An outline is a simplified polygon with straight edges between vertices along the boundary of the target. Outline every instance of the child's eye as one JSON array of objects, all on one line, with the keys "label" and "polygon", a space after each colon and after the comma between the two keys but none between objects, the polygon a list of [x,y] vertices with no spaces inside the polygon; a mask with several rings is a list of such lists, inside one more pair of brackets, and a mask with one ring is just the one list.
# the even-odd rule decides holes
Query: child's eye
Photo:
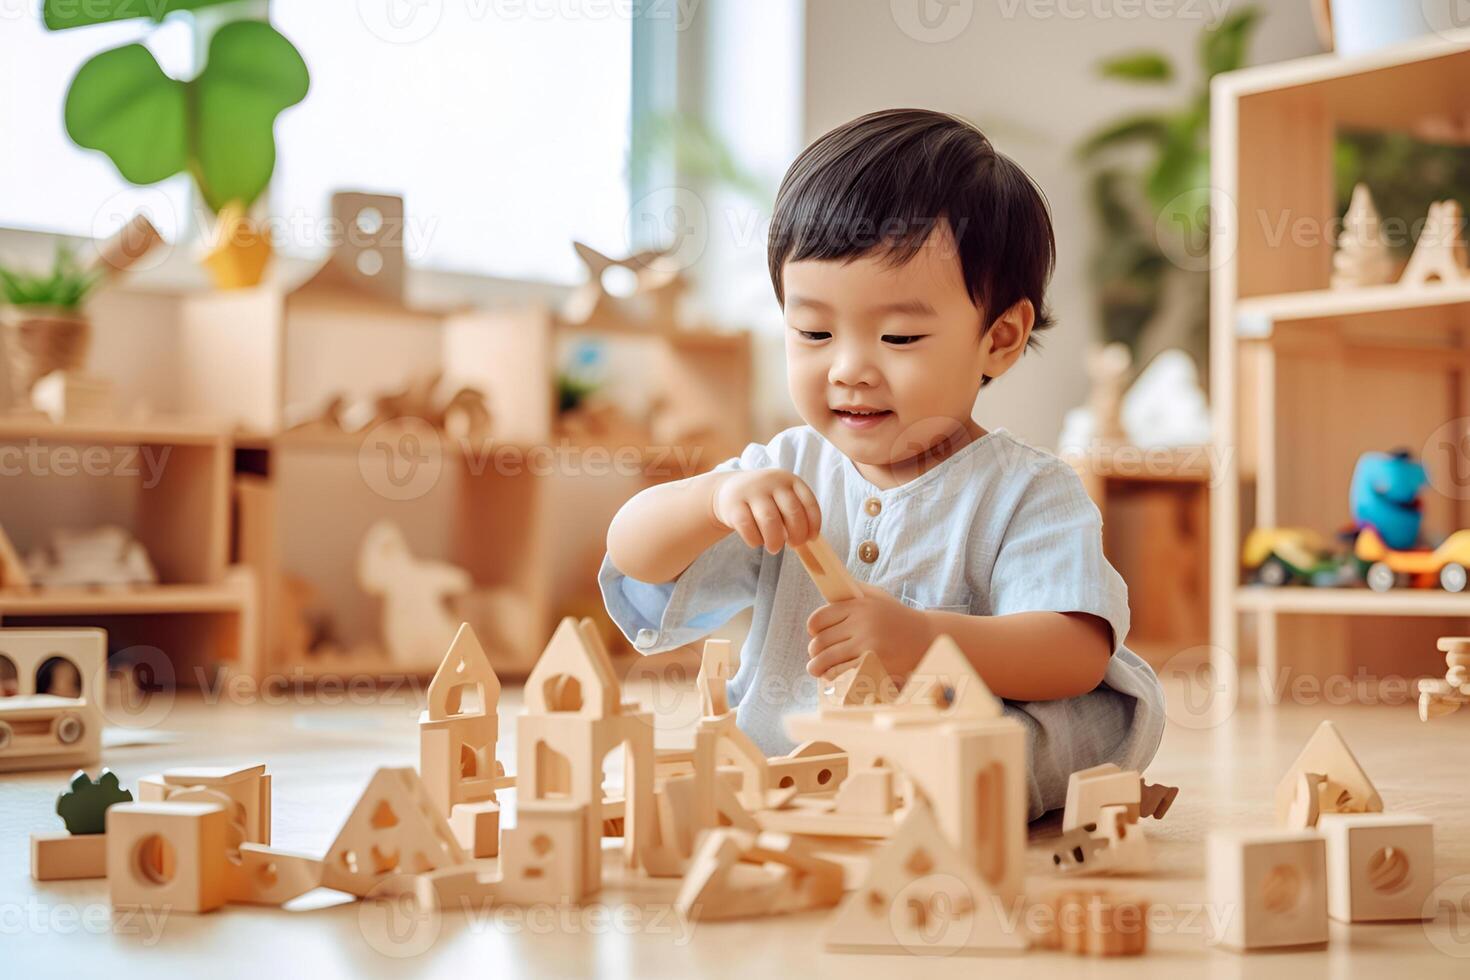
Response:
[{"label": "child's eye", "polygon": [[831,335],[830,332],[822,331],[810,331],[793,328],[803,340],[815,342],[830,339]]},{"label": "child's eye", "polygon": [[898,346],[910,345],[922,339],[925,335],[884,335],[882,338],[883,342]]}]

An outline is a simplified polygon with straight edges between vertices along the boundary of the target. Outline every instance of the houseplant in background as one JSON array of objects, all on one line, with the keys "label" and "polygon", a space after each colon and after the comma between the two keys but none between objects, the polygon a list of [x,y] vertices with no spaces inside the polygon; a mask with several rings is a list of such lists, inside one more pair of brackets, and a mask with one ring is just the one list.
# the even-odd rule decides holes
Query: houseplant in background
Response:
[{"label": "houseplant in background", "polygon": [[[189,173],[204,204],[219,218],[214,234],[219,241],[206,263],[221,288],[258,284],[270,253],[269,242],[246,215],[267,187],[275,165],[274,122],[279,113],[305,98],[310,82],[306,65],[291,42],[262,20],[242,19],[225,22],[211,37],[205,62],[193,80],[169,78],[144,44],[132,43],[100,52],[82,65],[72,79],[65,103],[65,128],[75,144],[107,154],[125,180],[138,185],[154,184],[183,172]],[[42,15],[49,31],[70,30],[100,23],[149,17],[158,22],[171,13],[226,5],[233,0],[87,0],[46,0]]]},{"label": "houseplant in background", "polygon": [[[1208,257],[1210,198],[1209,129],[1209,80],[1217,74],[1242,67],[1261,11],[1252,5],[1232,12],[1200,39],[1200,80],[1177,108],[1130,114],[1100,129],[1078,146],[1078,156],[1091,172],[1091,195],[1101,231],[1091,270],[1099,296],[1104,343],[1121,342],[1131,348],[1135,365],[1146,365],[1157,352],[1174,346],[1185,350],[1204,366],[1208,345]],[[1112,57],[1098,67],[1103,78],[1150,86],[1168,85],[1178,77],[1173,62],[1163,53],[1143,51]]]},{"label": "houseplant in background", "polygon": [[49,272],[36,273],[0,266],[0,287],[3,291],[4,306],[0,308],[0,316],[11,372],[10,387],[12,401],[23,405],[36,381],[55,370],[77,371],[83,367],[90,342],[90,324],[80,307],[91,291],[104,277],[104,270],[83,267],[69,248],[60,246]]}]

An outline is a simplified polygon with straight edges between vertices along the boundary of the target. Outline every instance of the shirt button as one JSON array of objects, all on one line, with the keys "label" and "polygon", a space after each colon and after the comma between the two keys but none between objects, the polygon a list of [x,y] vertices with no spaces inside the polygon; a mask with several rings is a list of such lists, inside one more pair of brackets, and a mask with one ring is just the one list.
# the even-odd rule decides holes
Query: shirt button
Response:
[{"label": "shirt button", "polygon": [[641,649],[649,648],[655,645],[658,640],[658,633],[654,630],[645,628],[639,630],[636,636],[635,642],[635,646]]},{"label": "shirt button", "polygon": [[881,502],[877,497],[867,498],[864,505],[866,513],[870,516],[876,517],[880,514],[882,507]]},{"label": "shirt button", "polygon": [[879,549],[875,542],[871,541],[861,543],[858,549],[858,556],[863,562],[871,564],[876,561],[879,555]]}]

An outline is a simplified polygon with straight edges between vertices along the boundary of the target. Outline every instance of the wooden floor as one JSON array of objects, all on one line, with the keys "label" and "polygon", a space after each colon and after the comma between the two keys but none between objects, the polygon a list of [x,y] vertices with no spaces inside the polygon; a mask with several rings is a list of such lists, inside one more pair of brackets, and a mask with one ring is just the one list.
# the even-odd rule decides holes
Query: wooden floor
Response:
[{"label": "wooden floor", "polygon": [[[737,975],[749,977],[922,975],[927,976],[1233,977],[1467,977],[1470,967],[1470,710],[1425,725],[1411,706],[1263,709],[1245,703],[1219,728],[1171,725],[1149,778],[1182,787],[1165,821],[1148,823],[1159,872],[1117,885],[1154,903],[1151,950],[1144,960],[1089,961],[1047,951],[981,961],[963,957],[924,961],[825,954],[820,943],[825,913],[685,927],[669,907],[676,883],[625,879],[614,852],[607,855],[609,885],[594,903],[577,910],[490,908],[482,914],[418,915],[406,907],[343,902],[333,893],[314,893],[306,908],[286,910],[232,906],[204,916],[174,915],[161,920],[110,913],[103,881],[36,884],[28,877],[28,833],[60,828],[52,809],[65,773],[0,776],[0,975],[17,978],[55,975],[263,977],[262,964],[280,964],[281,976],[608,976]],[[1203,838],[1209,827],[1269,824],[1273,785],[1315,726],[1325,716],[1338,722],[1390,808],[1435,819],[1439,916],[1431,923],[1349,926],[1335,922],[1327,950],[1242,956],[1209,948],[1204,943]],[[416,764],[417,691],[284,694],[250,705],[179,698],[154,729],[183,736],[179,741],[110,748],[104,758],[128,786],[149,772],[174,765],[267,763],[274,778],[275,845],[323,851],[376,766]],[[661,714],[660,744],[677,745],[696,706],[692,693],[664,689],[642,700]],[[520,692],[508,687],[502,702],[500,759],[514,769],[513,724]],[[1028,856],[1028,892],[1039,895],[1055,885],[1042,852]]]}]

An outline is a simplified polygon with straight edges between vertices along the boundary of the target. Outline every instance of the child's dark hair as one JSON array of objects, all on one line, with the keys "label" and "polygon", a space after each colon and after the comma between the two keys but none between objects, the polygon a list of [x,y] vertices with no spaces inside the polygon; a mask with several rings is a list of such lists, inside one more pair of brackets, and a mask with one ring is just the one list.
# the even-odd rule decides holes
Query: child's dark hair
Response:
[{"label": "child's dark hair", "polygon": [[967,289],[986,319],[985,328],[1021,299],[1029,299],[1036,312],[1032,336],[1053,324],[1043,296],[1055,262],[1055,239],[1047,204],[1039,188],[1017,164],[997,151],[977,127],[955,116],[930,110],[894,109],[867,114],[828,132],[805,149],[788,170],[775,202],[768,244],[769,270],[778,300],[784,306],[783,268],[787,261],[853,259],[882,249],[895,266],[913,259],[941,218],[950,225]]}]

